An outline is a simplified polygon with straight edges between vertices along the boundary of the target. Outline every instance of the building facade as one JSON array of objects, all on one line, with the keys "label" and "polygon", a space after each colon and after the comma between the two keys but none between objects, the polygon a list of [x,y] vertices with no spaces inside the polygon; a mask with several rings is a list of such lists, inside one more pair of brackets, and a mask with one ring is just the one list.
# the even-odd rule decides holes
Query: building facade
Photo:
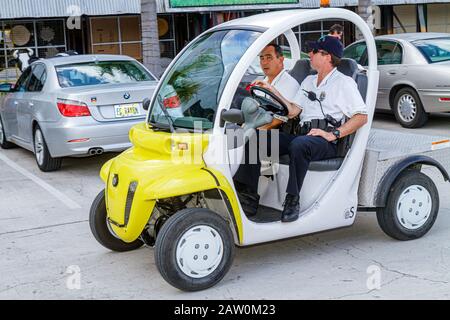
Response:
[{"label": "building facade", "polygon": [[[155,74],[160,75],[174,57],[193,39],[208,28],[229,20],[260,13],[270,10],[285,10],[295,8],[319,8],[321,0],[24,0],[13,2],[9,0],[0,0],[0,71],[0,82],[6,78],[15,78],[20,72],[15,68],[14,51],[33,51],[34,56],[41,58],[51,57],[58,53],[73,50],[79,53],[112,54],[122,54],[131,56],[147,65]],[[375,34],[434,31],[439,32],[450,32],[450,0],[427,1],[405,0],[330,0],[328,4],[332,7],[344,7],[359,13],[369,24],[373,24]],[[345,29],[344,40],[346,45],[358,38],[357,30],[343,21],[323,21],[299,26],[295,31],[304,51],[306,41],[317,38],[327,33],[333,23],[342,23]]]}]

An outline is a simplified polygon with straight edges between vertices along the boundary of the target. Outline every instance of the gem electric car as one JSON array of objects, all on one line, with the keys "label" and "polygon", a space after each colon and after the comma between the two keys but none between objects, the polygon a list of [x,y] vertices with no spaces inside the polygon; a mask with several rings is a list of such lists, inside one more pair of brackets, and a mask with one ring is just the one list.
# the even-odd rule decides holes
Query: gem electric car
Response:
[{"label": "gem electric car", "polygon": [[[408,136],[398,136],[371,128],[376,99],[379,76],[374,38],[366,23],[356,14],[345,9],[326,8],[324,9],[280,11],[234,20],[212,28],[198,37],[182,51],[165,72],[151,100],[145,101],[144,107],[149,109],[147,121],[132,128],[129,136],[134,146],[106,163],[99,173],[106,185],[92,204],[90,215],[91,231],[100,244],[113,251],[127,251],[139,248],[144,244],[154,247],[156,265],[163,278],[177,288],[188,291],[201,290],[217,284],[231,268],[235,246],[249,246],[353,225],[357,209],[376,210],[380,227],[391,237],[402,240],[419,238],[429,231],[437,216],[439,205],[438,193],[432,180],[420,171],[423,164],[437,167],[448,180],[448,173],[439,160],[448,155],[449,140],[427,141]],[[269,98],[253,95],[255,99],[243,99],[242,109],[231,108],[243,77],[254,59],[267,44],[282,35],[286,38],[296,63],[290,73],[300,83],[310,72],[308,60],[301,59],[299,44],[292,29],[300,24],[325,19],[349,20],[361,30],[367,44],[368,68],[361,72],[354,60],[344,60],[340,69],[356,81],[369,109],[369,122],[357,132],[339,157],[311,163],[300,197],[302,215],[296,222],[281,223],[281,209],[289,174],[288,159],[281,157],[277,163],[265,163],[259,183],[260,209],[255,217],[247,217],[238,200],[233,180],[243,154],[245,140],[227,138],[237,127],[247,131],[258,128],[285,113],[287,107]]]}]

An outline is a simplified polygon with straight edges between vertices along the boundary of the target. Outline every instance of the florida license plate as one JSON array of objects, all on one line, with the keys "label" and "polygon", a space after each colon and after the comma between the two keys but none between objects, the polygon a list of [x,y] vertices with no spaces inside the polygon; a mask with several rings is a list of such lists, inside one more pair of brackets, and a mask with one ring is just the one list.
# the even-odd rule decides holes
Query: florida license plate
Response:
[{"label": "florida license plate", "polygon": [[134,116],[138,116],[140,115],[140,111],[139,110],[140,105],[141,104],[138,103],[134,104],[114,105],[115,111],[115,117],[118,118],[130,117]]}]

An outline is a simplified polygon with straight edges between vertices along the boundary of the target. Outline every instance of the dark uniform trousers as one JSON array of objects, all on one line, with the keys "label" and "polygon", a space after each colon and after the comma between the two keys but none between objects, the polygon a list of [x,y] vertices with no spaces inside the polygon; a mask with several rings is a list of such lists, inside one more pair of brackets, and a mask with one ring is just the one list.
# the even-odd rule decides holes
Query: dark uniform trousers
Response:
[{"label": "dark uniform trousers", "polygon": [[[318,161],[337,157],[337,148],[336,144],[332,143],[321,137],[307,136],[299,136],[287,134],[283,132],[279,132],[279,156],[288,154],[290,156],[289,173],[289,180],[287,186],[286,193],[293,195],[299,195],[302,186],[311,161]],[[257,193],[258,183],[261,171],[261,167],[259,151],[260,145],[260,140],[267,139],[267,156],[271,157],[271,141],[273,133],[270,129],[266,134],[261,134],[257,129],[258,144],[258,148],[250,147],[248,142],[245,148],[245,157],[233,179],[247,186],[251,192]],[[251,158],[254,161],[255,156],[250,156],[250,150],[257,150],[258,150],[257,160],[255,164],[250,163]]]}]

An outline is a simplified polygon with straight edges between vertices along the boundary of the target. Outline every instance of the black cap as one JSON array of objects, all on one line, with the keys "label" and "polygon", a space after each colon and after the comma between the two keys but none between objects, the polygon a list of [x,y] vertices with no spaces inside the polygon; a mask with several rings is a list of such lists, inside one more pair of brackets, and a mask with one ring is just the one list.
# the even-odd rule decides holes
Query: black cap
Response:
[{"label": "black cap", "polygon": [[314,49],[318,49],[323,50],[334,55],[335,56],[339,58],[342,58],[344,49],[342,44],[340,40],[338,38],[331,36],[327,35],[322,37],[319,40],[315,41],[309,41],[307,42],[308,46],[311,50]]}]

